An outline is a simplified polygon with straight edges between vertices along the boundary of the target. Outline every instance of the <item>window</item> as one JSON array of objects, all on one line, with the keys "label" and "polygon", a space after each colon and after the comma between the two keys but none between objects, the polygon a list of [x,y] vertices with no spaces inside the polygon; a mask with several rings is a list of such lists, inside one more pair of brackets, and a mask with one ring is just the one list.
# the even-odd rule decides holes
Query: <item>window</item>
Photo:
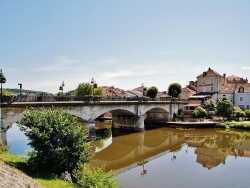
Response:
[{"label": "window", "polygon": [[211,84],[213,84],[213,79],[211,77]]},{"label": "window", "polygon": [[203,78],[203,84],[205,84],[205,80]]},{"label": "window", "polygon": [[243,101],[243,97],[240,97],[240,101]]},{"label": "window", "polygon": [[249,109],[249,105],[248,104],[246,108]]},{"label": "window", "polygon": [[213,92],[213,87],[211,87],[211,92]]},{"label": "window", "polygon": [[241,86],[239,89],[239,93],[244,93],[244,87]]}]

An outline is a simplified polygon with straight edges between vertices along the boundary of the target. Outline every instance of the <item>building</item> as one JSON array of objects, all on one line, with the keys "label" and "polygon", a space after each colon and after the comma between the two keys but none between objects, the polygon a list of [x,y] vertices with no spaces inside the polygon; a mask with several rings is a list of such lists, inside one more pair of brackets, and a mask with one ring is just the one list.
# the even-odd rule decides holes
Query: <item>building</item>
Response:
[{"label": "building", "polygon": [[224,96],[228,97],[233,103],[236,106],[238,106],[244,110],[250,108],[250,83],[248,83],[248,79],[244,79],[240,77],[234,75],[226,77],[225,73],[224,76],[224,80],[223,84],[220,89],[218,97],[220,98]]},{"label": "building", "polygon": [[209,95],[213,98],[212,99],[214,102],[218,100],[218,94],[220,90],[222,85],[225,78],[221,75],[215,71],[210,68],[208,68],[208,70],[203,72],[201,75],[197,76],[196,96],[197,95]]}]

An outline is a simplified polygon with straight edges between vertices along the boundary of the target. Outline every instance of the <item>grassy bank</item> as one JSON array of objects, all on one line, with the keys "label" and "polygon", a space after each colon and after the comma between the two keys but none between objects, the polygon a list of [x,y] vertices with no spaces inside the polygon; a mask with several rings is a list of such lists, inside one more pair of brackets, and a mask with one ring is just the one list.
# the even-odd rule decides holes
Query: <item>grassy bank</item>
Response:
[{"label": "grassy bank", "polygon": [[218,123],[216,127],[217,128],[235,129],[250,130],[250,121],[224,121],[219,123]]},{"label": "grassy bank", "polygon": [[34,169],[29,169],[31,168],[27,165],[27,161],[25,158],[18,156],[9,154],[8,152],[0,152],[0,159],[1,159],[9,164],[14,167],[20,170],[26,174],[42,184],[43,185],[48,188],[59,188],[57,187],[64,188],[73,188],[77,187],[73,185],[68,183],[69,182],[64,181],[53,175],[49,174],[44,174],[40,172],[35,171]]}]

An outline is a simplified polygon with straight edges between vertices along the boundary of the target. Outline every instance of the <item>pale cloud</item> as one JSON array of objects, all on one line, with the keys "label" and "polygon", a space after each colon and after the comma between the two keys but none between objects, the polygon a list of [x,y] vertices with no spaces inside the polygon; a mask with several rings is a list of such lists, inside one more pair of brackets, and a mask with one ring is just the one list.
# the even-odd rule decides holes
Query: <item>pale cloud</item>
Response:
[{"label": "pale cloud", "polygon": [[250,69],[250,67],[240,67],[243,69]]},{"label": "pale cloud", "polygon": [[56,56],[49,65],[40,67],[38,70],[43,71],[59,71],[68,69],[72,69],[74,66],[75,65],[79,63],[79,60],[77,59],[70,58],[66,56]]},{"label": "pale cloud", "polygon": [[102,59],[104,60],[100,60],[105,63],[111,63],[109,64],[116,63],[117,63],[121,60],[117,59]]}]

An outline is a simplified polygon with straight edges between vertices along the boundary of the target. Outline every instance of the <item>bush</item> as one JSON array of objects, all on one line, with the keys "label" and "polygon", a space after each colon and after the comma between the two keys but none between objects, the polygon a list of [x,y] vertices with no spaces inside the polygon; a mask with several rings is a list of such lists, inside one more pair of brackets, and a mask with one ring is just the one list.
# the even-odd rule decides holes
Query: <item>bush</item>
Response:
[{"label": "bush", "polygon": [[34,167],[42,170],[48,172],[56,173],[58,175],[66,171],[72,173],[74,169],[78,168],[82,164],[89,161],[91,159],[92,153],[90,145],[88,141],[88,132],[84,127],[77,123],[77,118],[65,111],[56,111],[52,109],[46,110],[42,108],[40,112],[32,109],[27,109],[24,113],[21,123],[20,127],[25,133],[25,134],[30,140],[29,144],[34,150],[30,155],[28,162]]},{"label": "bush", "polygon": [[197,107],[193,112],[193,117],[196,118],[203,118],[207,116],[207,111],[201,107]]},{"label": "bush", "polygon": [[0,153],[8,151],[8,146],[1,141],[0,142]]},{"label": "bush", "polygon": [[84,164],[81,171],[78,170],[75,174],[75,176],[78,180],[77,184],[81,187],[88,188],[117,188],[119,187],[118,182],[116,178],[116,174],[113,171],[105,172],[103,167],[93,168],[86,164]]}]

